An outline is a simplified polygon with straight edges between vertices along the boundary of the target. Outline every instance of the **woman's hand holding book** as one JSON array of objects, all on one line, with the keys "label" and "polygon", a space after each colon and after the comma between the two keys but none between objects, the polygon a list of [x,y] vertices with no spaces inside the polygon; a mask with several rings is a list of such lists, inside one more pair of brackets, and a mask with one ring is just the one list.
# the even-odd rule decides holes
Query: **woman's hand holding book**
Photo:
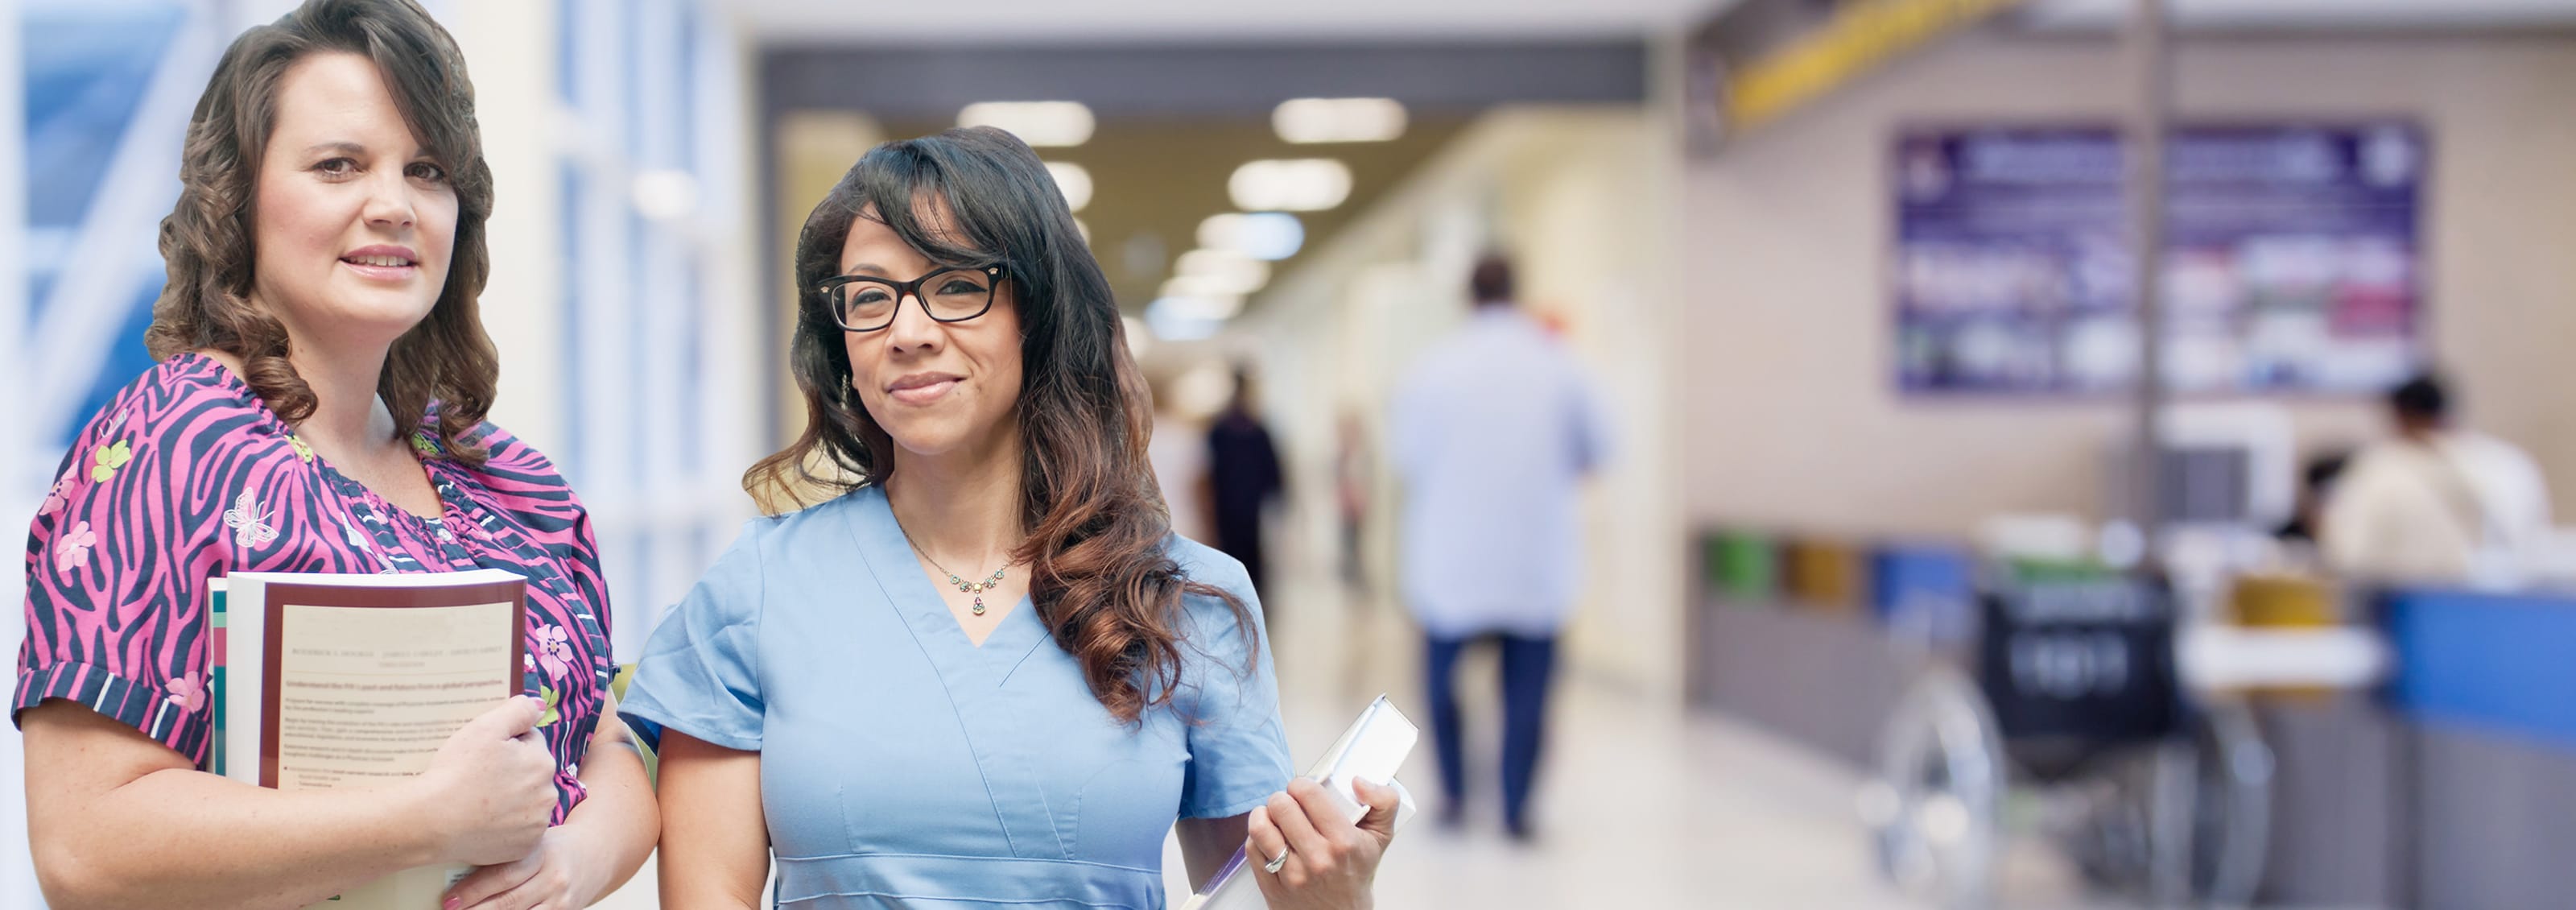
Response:
[{"label": "woman's hand holding book", "polygon": [[529,855],[545,832],[557,800],[554,761],[534,729],[545,707],[538,699],[519,695],[474,719],[447,740],[426,772],[408,782],[415,804],[421,807],[440,851],[431,861],[484,865],[513,862]]}]

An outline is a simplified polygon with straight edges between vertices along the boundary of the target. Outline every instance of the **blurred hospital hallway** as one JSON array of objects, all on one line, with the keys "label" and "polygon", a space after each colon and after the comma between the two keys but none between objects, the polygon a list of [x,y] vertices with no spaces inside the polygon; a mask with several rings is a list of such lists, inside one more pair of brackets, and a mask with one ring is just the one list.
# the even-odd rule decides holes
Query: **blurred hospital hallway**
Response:
[{"label": "blurred hospital hallway", "polygon": [[[1478,653],[1458,667],[1470,752],[1471,808],[1462,829],[1444,829],[1433,820],[1439,778],[1428,739],[1418,746],[1401,778],[1424,805],[1424,814],[1400,834],[1378,881],[1381,910],[1437,910],[1441,908],[1707,907],[1893,909],[1919,906],[1899,898],[1871,869],[1867,839],[1852,808],[1857,776],[1777,738],[1719,718],[1653,703],[1578,672],[1564,681],[1551,707],[1548,748],[1534,798],[1535,841],[1518,844],[1502,834],[1493,763],[1500,714],[1490,681],[1495,671],[1491,653]],[[1284,711],[1295,755],[1310,756],[1329,744],[1356,709],[1382,692],[1421,721],[1418,634],[1397,616],[1346,612],[1326,584],[1289,584],[1279,596],[1278,640]]]},{"label": "blurred hospital hallway", "polygon": [[[1462,829],[1444,829],[1432,820],[1439,780],[1428,740],[1416,748],[1401,778],[1423,803],[1425,813],[1401,833],[1380,876],[1376,899],[1381,910],[1612,908],[1793,908],[1819,910],[1929,910],[1937,905],[1899,893],[1880,872],[1856,803],[1865,779],[1855,765],[1723,713],[1680,710],[1579,671],[1561,685],[1549,709],[1550,739],[1533,811],[1538,837],[1525,845],[1503,836],[1492,764],[1500,712],[1492,692],[1493,654],[1480,651],[1458,667],[1469,743],[1470,811]],[[1354,605],[1331,579],[1305,576],[1279,583],[1273,620],[1291,749],[1300,758],[1320,753],[1367,700],[1383,693],[1421,721],[1418,634],[1407,620],[1382,608]],[[2000,910],[2125,910],[2146,904],[2087,894],[2074,870],[2044,844],[2026,836],[2011,840],[2001,874]],[[1177,869],[1176,847],[1166,861]]]},{"label": "blurred hospital hallway", "polygon": [[[787,345],[799,319],[821,327],[829,292],[791,267],[806,219],[870,148],[962,127],[1005,130],[1046,167],[1029,189],[1065,213],[1118,309],[1118,335],[1152,399],[1150,465],[1176,531],[1259,567],[1292,766],[1302,770],[1380,693],[1427,729],[1425,603],[1483,586],[1469,632],[1511,628],[1555,671],[1525,843],[1506,836],[1500,649],[1470,648],[1455,670],[1471,796],[1463,826],[1443,828],[1436,749],[1426,734],[1401,777],[1422,808],[1378,870],[1382,909],[1709,908],[1760,910],[2110,910],[2144,906],[2364,910],[2567,910],[2576,883],[2576,369],[2576,0],[947,0],[418,0],[463,49],[496,193],[479,315],[504,364],[491,414],[579,490],[614,607],[599,637],[630,664],[755,513],[742,473],[808,428]],[[168,271],[155,249],[191,108],[228,43],[302,0],[0,0],[1,126],[0,217],[0,380],[26,394],[0,397],[0,528],[40,513],[87,416],[152,362],[142,338]],[[0,910],[40,906],[16,731],[0,726]],[[2333,555],[2334,524],[2404,561],[2467,568],[2418,579]],[[1419,507],[1546,499],[1545,522]],[[650,863],[606,909],[658,907]],[[2396,392],[2430,386],[2437,413],[2404,423]],[[1574,368],[1480,373],[1427,366],[1561,361]],[[1426,373],[1468,392],[1420,406]],[[17,651],[22,621],[0,618],[0,650]],[[1172,904],[1189,890],[1167,843]],[[1475,277],[1508,260],[1505,294]],[[2454,449],[2501,454],[2456,470]]]}]

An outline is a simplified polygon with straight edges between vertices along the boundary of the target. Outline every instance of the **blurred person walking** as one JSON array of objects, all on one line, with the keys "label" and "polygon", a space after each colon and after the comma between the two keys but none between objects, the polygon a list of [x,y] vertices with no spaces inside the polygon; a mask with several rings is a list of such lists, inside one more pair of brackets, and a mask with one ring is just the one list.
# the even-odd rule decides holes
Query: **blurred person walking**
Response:
[{"label": "blurred person walking", "polygon": [[1184,538],[1204,543],[1210,541],[1208,453],[1205,431],[1179,410],[1172,387],[1178,380],[1168,378],[1154,390],[1154,410],[1147,456],[1169,514],[1171,532]]},{"label": "blurred person walking", "polygon": [[2396,434],[2354,455],[2325,506],[2319,543],[2329,565],[2350,577],[2381,582],[2518,583],[2550,529],[2550,501],[2542,474],[2528,454],[2502,440],[2454,426],[2451,396],[2440,380],[2427,374],[2391,390],[2387,402]]},{"label": "blurred person walking", "polygon": [[1434,343],[1395,391],[1390,420],[1390,456],[1404,489],[1401,524],[1401,592],[1424,629],[1426,689],[1445,797],[1443,824],[1459,824],[1464,808],[1462,729],[1452,678],[1458,655],[1473,641],[1493,639],[1501,650],[1504,731],[1501,769],[1505,824],[1515,839],[1531,836],[1526,805],[1542,748],[1545,707],[1559,635],[1574,602],[1583,550],[1576,513],[1576,488],[1606,457],[1608,431],[1588,378],[1569,350],[1514,302],[1512,266],[1505,258],[1489,257],[1476,264],[1470,282],[1476,309],[1465,327]]},{"label": "blurred person walking", "polygon": [[1263,514],[1268,505],[1284,495],[1284,477],[1272,435],[1254,411],[1254,392],[1249,370],[1238,367],[1234,374],[1234,392],[1228,407],[1215,418],[1206,434],[1209,505],[1217,549],[1242,563],[1255,589],[1268,586],[1264,554]]}]

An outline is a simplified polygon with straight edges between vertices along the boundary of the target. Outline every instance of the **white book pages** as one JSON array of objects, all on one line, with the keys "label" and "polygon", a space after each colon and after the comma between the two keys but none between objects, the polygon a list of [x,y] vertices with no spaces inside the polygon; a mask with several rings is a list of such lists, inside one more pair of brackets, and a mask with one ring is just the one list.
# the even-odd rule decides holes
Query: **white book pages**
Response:
[{"label": "white book pages", "polygon": [[[297,658],[284,673],[291,694],[299,679],[309,684],[321,674],[380,676],[386,667],[410,666],[410,662],[349,657],[357,652],[374,652],[390,640],[425,649],[443,633],[478,652],[502,649],[497,662],[476,658],[473,685],[495,705],[520,689],[520,667],[509,665],[514,640],[492,641],[490,634],[510,635],[524,623],[524,577],[506,570],[490,569],[464,572],[391,575],[237,572],[212,582],[225,595],[225,670],[222,691],[224,753],[223,776],[261,786],[264,765],[286,761],[263,753],[268,677],[289,654],[326,656]],[[491,600],[490,588],[509,588],[508,603],[467,603],[416,610],[351,610],[340,607],[345,597],[316,599],[332,606],[305,606],[302,599],[277,606],[288,619],[277,631],[287,646],[283,654],[269,654],[270,599],[273,585],[296,586],[277,590],[324,588],[344,593],[409,589],[425,592],[451,590],[463,601]],[[405,870],[358,887],[307,910],[434,910],[443,891],[472,870],[464,865],[444,865]],[[413,748],[384,760],[400,767],[390,774],[368,772],[377,756],[360,757],[356,774],[330,767],[281,769],[279,785],[285,789],[327,789],[342,786],[376,786],[427,761],[427,754]],[[485,706],[436,709],[459,716],[489,708]],[[353,651],[334,647],[351,635],[363,646]],[[392,719],[417,723],[435,719],[425,715]],[[362,689],[384,689],[384,684],[342,683]],[[279,722],[303,715],[288,709]],[[410,736],[425,747],[427,733]],[[451,717],[441,723],[462,725]]]}]

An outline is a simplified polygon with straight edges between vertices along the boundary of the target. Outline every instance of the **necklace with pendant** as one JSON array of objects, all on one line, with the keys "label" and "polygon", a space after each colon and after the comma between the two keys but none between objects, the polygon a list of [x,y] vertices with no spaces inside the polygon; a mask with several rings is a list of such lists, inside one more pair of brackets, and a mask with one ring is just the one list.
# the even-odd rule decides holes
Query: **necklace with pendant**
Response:
[{"label": "necklace with pendant", "polygon": [[971,614],[982,617],[989,609],[981,595],[995,588],[1005,577],[1008,563],[998,569],[988,578],[980,582],[968,581],[947,569],[910,539],[907,532],[906,540],[916,553],[947,577],[947,581],[961,592],[973,595]]}]

